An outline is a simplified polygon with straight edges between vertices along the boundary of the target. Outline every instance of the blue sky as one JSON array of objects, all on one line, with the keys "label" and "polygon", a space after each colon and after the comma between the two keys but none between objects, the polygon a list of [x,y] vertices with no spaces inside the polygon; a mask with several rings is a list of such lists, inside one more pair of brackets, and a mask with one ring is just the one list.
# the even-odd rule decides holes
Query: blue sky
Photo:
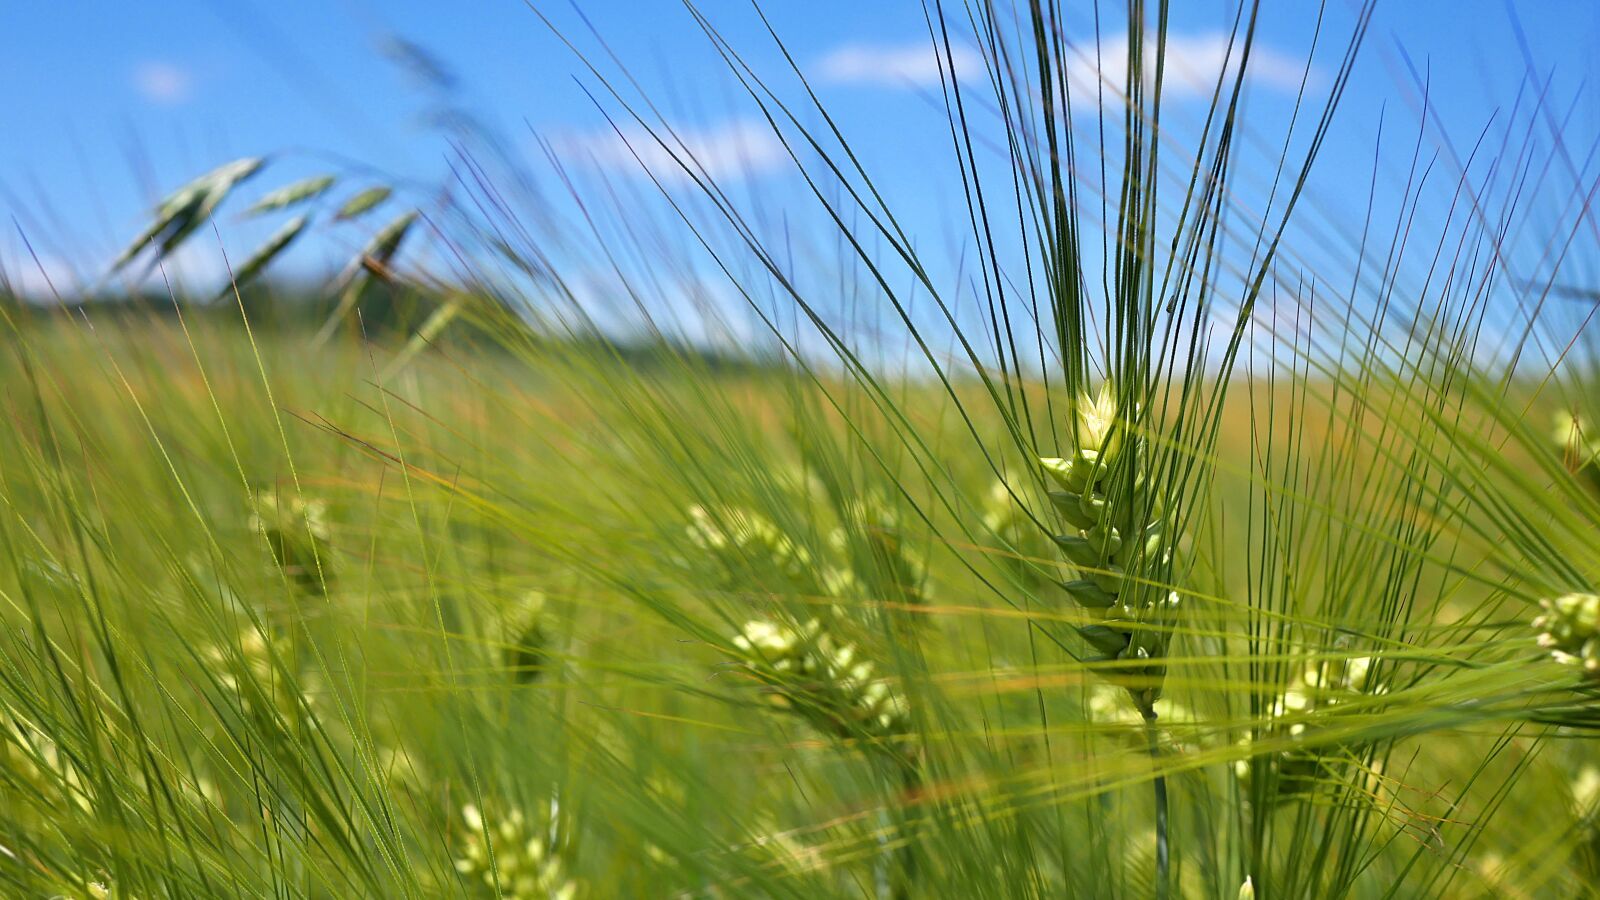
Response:
[{"label": "blue sky", "polygon": [[[381,50],[392,35],[421,44],[455,74],[462,101],[507,135],[512,151],[539,158],[539,137],[564,154],[586,157],[617,179],[639,178],[584,89],[599,92],[598,82],[521,0],[443,3],[420,0],[332,0],[321,3],[269,3],[262,0],[167,0],[122,4],[76,1],[0,4],[0,200],[0,266],[23,285],[39,280],[18,236],[19,226],[55,277],[92,280],[138,228],[151,201],[193,175],[235,157],[279,150],[284,174],[327,168],[327,159],[352,160],[418,183],[438,183],[447,172],[445,144],[421,122],[430,100]],[[941,111],[931,100],[922,5],[914,0],[767,0],[762,6],[914,234],[959,254],[964,216]],[[1395,1],[1380,3],[1359,70],[1307,201],[1310,212],[1349,230],[1362,218],[1380,109],[1391,136],[1417,131],[1418,102],[1406,61],[1431,72],[1437,122],[1426,137],[1431,152],[1471,142],[1498,114],[1503,128],[1531,128],[1503,114],[1526,88],[1527,72],[1504,3]],[[706,160],[722,161],[725,176],[782,208],[799,187],[736,88],[678,0],[541,0],[537,5],[589,52],[599,48],[587,20]],[[1565,128],[1578,156],[1586,151],[1596,125],[1591,88],[1600,5],[1584,0],[1545,0],[1515,5],[1542,77],[1551,76],[1550,106],[1574,110]],[[1266,2],[1248,122],[1261,142],[1260,165],[1292,109],[1293,83],[1310,46],[1315,3]],[[706,0],[700,6],[758,71],[782,75],[783,62],[745,0]],[[1208,78],[1206,49],[1226,27],[1234,7],[1222,2],[1179,2],[1171,33]],[[1323,49],[1313,65],[1319,79],[1330,77],[1353,16],[1353,3],[1330,3]],[[294,265],[310,270],[336,264],[358,238],[331,233],[296,249]],[[244,254],[264,228],[225,219],[218,221],[231,254]],[[1167,119],[1176,133],[1198,122],[1206,102],[1178,94]],[[1410,152],[1406,146],[1382,163],[1390,188],[1402,186]],[[201,255],[188,262],[202,277],[216,277],[217,263]]]},{"label": "blue sky", "polygon": [[[30,238],[59,255],[106,260],[135,231],[148,202],[185,179],[230,158],[292,147],[328,151],[422,181],[443,174],[443,147],[418,121],[427,101],[380,49],[395,34],[426,47],[455,73],[471,105],[509,132],[585,133],[604,124],[574,78],[582,66],[524,4],[507,0],[470,3],[392,2],[267,3],[256,0],[159,0],[145,4],[25,3],[0,5],[0,133],[24,139],[0,141],[0,209],[26,219]],[[706,52],[680,51],[695,36],[691,21],[676,2],[584,1],[582,11],[640,75],[678,95],[683,112],[695,111],[712,129],[730,88],[718,62]],[[827,2],[796,15],[797,4],[773,4],[772,16],[804,58],[818,58],[852,38],[906,42],[922,34],[919,9],[913,5]],[[570,8],[558,2],[550,12],[567,28],[581,27]],[[749,15],[739,15],[740,32],[753,35]],[[712,3],[743,13],[743,3]]]}]

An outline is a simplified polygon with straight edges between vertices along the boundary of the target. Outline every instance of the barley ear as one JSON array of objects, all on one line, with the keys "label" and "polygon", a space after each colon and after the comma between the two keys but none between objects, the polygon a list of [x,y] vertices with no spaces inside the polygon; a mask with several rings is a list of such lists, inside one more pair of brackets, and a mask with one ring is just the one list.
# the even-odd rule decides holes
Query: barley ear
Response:
[{"label": "barley ear", "polygon": [[265,158],[251,157],[238,160],[219,167],[184,185],[158,203],[153,221],[114,260],[110,269],[114,273],[122,269],[152,243],[158,249],[155,258],[158,262],[176,250],[188,236],[204,224],[237,185],[257,173],[265,164]]},{"label": "barley ear", "polygon": [[1118,664],[1105,670],[1106,677],[1128,689],[1141,709],[1149,715],[1160,696],[1169,637],[1180,607],[1179,593],[1161,588],[1170,560],[1166,515],[1153,494],[1146,443],[1130,429],[1130,416],[1119,412],[1116,392],[1106,383],[1093,394],[1080,394],[1074,401],[1074,449],[1069,458],[1042,457],[1038,462],[1046,478],[1057,487],[1049,496],[1067,532],[1052,535],[1061,556],[1077,570],[1079,579],[1062,584],[1065,590],[1094,620],[1077,631],[1094,652],[1093,659]]},{"label": "barley ear", "polygon": [[391,187],[379,185],[362,191],[349,198],[339,209],[334,216],[338,220],[347,220],[356,218],[377,207],[389,198],[393,192]]},{"label": "barley ear", "polygon": [[305,231],[309,220],[303,214],[291,220],[278,230],[259,247],[234,271],[230,282],[221,289],[217,295],[216,300],[225,297],[232,291],[254,280]]},{"label": "barley ear", "polygon": [[249,217],[281,210],[315,199],[328,191],[338,181],[336,176],[329,174],[300,180],[265,194],[243,213]]}]

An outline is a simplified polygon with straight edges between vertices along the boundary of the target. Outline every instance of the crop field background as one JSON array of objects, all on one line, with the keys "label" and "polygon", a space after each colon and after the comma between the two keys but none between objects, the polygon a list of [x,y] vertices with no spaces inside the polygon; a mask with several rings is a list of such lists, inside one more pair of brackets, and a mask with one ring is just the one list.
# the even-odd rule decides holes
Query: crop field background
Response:
[{"label": "crop field background", "polygon": [[[840,50],[813,80],[804,22],[782,4],[658,4],[698,42],[674,45],[724,81],[689,101],[654,81],[616,3],[517,8],[617,140],[584,145],[555,132],[509,141],[424,41],[382,45],[430,111],[420,136],[444,163],[431,180],[283,135],[167,166],[115,232],[118,252],[65,259],[53,210],[0,169],[12,230],[0,277],[0,897],[23,897],[1570,898],[1600,893],[1600,465],[1593,96],[1566,38],[1596,33],[1592,16],[1498,8],[1487,47],[1522,51],[1484,66],[1481,107],[1457,81],[1434,90],[1420,14],[1373,3],[1220,5],[1211,19],[1166,3],[905,3],[917,54],[892,64],[942,143],[899,161],[869,119],[910,94],[829,104],[828,89],[889,51]],[[295,35],[224,3],[278,63],[311,78]],[[721,144],[671,123],[699,100],[746,111]],[[460,11],[461,26],[489,46],[501,14]]]}]

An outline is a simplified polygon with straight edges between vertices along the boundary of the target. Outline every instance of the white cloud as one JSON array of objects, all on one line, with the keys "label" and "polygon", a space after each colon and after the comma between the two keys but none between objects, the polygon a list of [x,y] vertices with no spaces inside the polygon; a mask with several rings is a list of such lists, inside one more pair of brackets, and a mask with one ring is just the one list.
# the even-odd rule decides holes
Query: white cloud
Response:
[{"label": "white cloud", "polygon": [[[927,39],[923,41],[897,45],[867,44],[848,44],[837,48],[817,62],[816,72],[823,81],[838,84],[855,84],[901,88],[910,87],[935,87],[941,83],[941,68],[951,69],[951,61]],[[953,69],[958,77],[969,79],[979,76],[983,70],[983,61],[975,50],[961,45],[952,45]]]},{"label": "white cloud", "polygon": [[717,180],[762,174],[782,167],[789,159],[788,151],[767,123],[749,119],[738,119],[703,128],[679,128],[670,134],[663,128],[657,128],[654,135],[639,125],[620,129],[606,128],[590,132],[558,135],[550,143],[556,153],[611,171],[641,174],[646,170],[665,181],[689,181],[684,165],[700,176]]},{"label": "white cloud", "polygon": [[191,73],[186,69],[172,63],[161,61],[145,61],[136,66],[133,75],[133,82],[136,89],[146,100],[159,105],[176,105],[186,102],[190,97],[193,81]]},{"label": "white cloud", "polygon": [[[815,71],[822,80],[832,83],[905,88],[934,87],[940,83],[941,53],[928,41],[901,44],[847,44],[837,48],[818,61]],[[1243,41],[1235,41],[1230,49],[1230,37],[1222,31],[1183,35],[1169,33],[1166,44],[1164,90],[1167,99],[1209,97],[1221,73],[1236,74]],[[1122,91],[1129,54],[1127,35],[1103,38],[1097,53],[1093,43],[1077,43],[1067,51],[1069,92],[1075,110],[1120,106],[1123,101]],[[1281,91],[1297,91],[1305,62],[1257,43],[1252,49],[1246,82]],[[957,44],[951,48],[956,74],[966,81],[982,77],[984,62],[974,48]],[[1147,53],[1153,57],[1155,48],[1151,39]],[[1153,85],[1153,67],[1148,75]]]},{"label": "white cloud", "polygon": [[80,280],[64,260],[48,255],[40,255],[36,260],[32,254],[24,250],[9,254],[9,259],[0,259],[0,289],[12,291],[22,297],[38,301],[50,301],[58,294],[64,297],[70,297],[80,285]]},{"label": "white cloud", "polygon": [[[1216,87],[1219,76],[1226,72],[1228,77],[1222,86],[1225,93],[1238,70],[1243,48],[1242,40],[1231,42],[1227,33],[1214,32],[1189,35],[1167,35],[1162,89],[1166,98],[1209,97]],[[1078,45],[1069,51],[1069,59],[1076,64],[1070,67],[1068,82],[1074,104],[1092,105],[1103,100],[1106,105],[1121,105],[1130,48],[1125,35],[1103,40],[1097,55],[1093,45]],[[1246,82],[1281,91],[1298,90],[1305,62],[1256,43],[1253,47],[1246,75]],[[1153,39],[1147,39],[1146,56],[1153,58],[1156,48]],[[1147,87],[1154,87],[1154,66],[1147,70]]]}]

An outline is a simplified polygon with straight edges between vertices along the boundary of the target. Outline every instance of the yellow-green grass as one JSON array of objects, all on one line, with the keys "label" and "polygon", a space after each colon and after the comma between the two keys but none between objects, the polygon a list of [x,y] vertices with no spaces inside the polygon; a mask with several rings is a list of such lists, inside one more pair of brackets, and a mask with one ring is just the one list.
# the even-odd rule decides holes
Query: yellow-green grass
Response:
[{"label": "yellow-green grass", "polygon": [[[1012,563],[1029,548],[1001,545],[981,524],[994,473],[941,389],[920,381],[890,385],[924,445],[912,448],[860,388],[773,369],[715,375],[682,355],[631,368],[594,351],[444,345],[385,375],[395,348],[342,339],[317,349],[303,332],[250,333],[243,323],[162,319],[106,324],[41,313],[7,327],[0,440],[0,697],[11,720],[0,768],[0,881],[7,896],[199,896],[447,896],[517,894],[516,846],[487,851],[505,866],[457,867],[471,842],[469,804],[491,819],[520,809],[570,882],[589,896],[875,896],[897,845],[916,846],[916,896],[1149,896],[1152,763],[1127,699],[1107,687],[1064,628],[1084,614],[1060,592]],[[1506,552],[1462,521],[1470,505],[1396,499],[1427,479],[1412,451],[1428,445],[1427,424],[1402,394],[1374,388],[1360,423],[1317,402],[1327,384],[1236,389],[1223,418],[1215,484],[1178,545],[1192,566],[1166,688],[1160,769],[1173,781],[1173,884],[1180,896],[1233,896],[1248,870],[1284,896],[1578,896],[1591,882],[1594,821],[1575,805],[1589,751],[1576,734],[1522,718],[1569,677],[1534,646],[1526,586],[1506,584]],[[920,783],[887,781],[868,748],[774,713],[730,647],[747,618],[830,616],[909,700]],[[886,596],[864,569],[852,590],[829,595],[755,559],[711,564],[685,535],[691,506],[759,510],[822,566],[853,564],[836,540],[839,496],[876,497],[898,509],[904,541],[927,566],[918,604]],[[1386,686],[1315,726],[1334,784],[1264,807],[1241,786],[1235,764],[1293,748],[1263,717],[1305,661],[1358,655],[1383,661]],[[327,534],[294,578],[250,516],[264,494],[325,502]],[[1001,424],[973,422],[1025,499],[1038,499],[1032,470],[1000,451]],[[1302,423],[1260,415],[1300,394]],[[1380,612],[1387,598],[1404,598],[1405,614]],[[919,622],[901,630],[887,608]]]}]

